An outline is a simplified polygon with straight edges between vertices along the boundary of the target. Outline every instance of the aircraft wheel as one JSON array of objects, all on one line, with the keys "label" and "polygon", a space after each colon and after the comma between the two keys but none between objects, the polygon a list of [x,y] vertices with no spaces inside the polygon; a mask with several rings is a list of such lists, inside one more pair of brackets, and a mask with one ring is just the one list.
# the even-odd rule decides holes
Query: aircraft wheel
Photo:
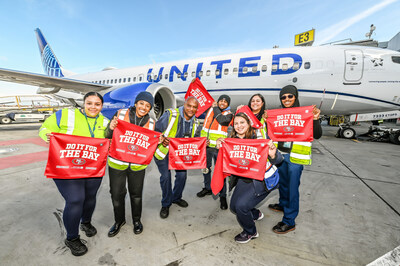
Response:
[{"label": "aircraft wheel", "polygon": [[343,129],[340,133],[342,138],[351,139],[355,137],[356,133],[354,129],[350,128],[347,128]]},{"label": "aircraft wheel", "polygon": [[9,124],[13,121],[8,117],[4,117],[6,116],[0,118],[0,122],[3,124]]},{"label": "aircraft wheel", "polygon": [[335,135],[336,138],[341,138],[341,134],[342,128],[339,128],[336,134]]},{"label": "aircraft wheel", "polygon": [[395,132],[394,132],[389,135],[389,138],[391,142],[397,145],[400,145],[400,130]]}]

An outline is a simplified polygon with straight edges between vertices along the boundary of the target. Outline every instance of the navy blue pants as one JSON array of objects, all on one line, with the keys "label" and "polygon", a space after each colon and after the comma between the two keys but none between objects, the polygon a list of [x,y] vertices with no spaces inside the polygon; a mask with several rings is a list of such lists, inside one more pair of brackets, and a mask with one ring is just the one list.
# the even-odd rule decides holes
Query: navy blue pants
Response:
[{"label": "navy blue pants", "polygon": [[65,207],[63,213],[63,220],[65,228],[67,232],[67,239],[70,240],[77,238],[79,235],[79,226],[80,222],[85,223],[91,222],[92,215],[94,211],[96,203],[96,194],[101,184],[102,178],[83,178],[81,179],[53,179],[59,191],[65,200]]},{"label": "navy blue pants", "polygon": [[280,177],[279,184],[279,194],[280,196],[279,201],[279,205],[283,207],[284,214],[282,222],[291,226],[295,225],[295,220],[299,212],[299,193],[300,179],[304,166],[290,162],[290,154],[284,154],[284,160],[278,168],[279,173]]},{"label": "navy blue pants", "polygon": [[[218,149],[214,148],[207,147],[206,152],[207,163],[207,167],[209,170],[210,171],[206,174],[203,174],[204,180],[204,186],[207,190],[211,190],[211,179],[212,173],[211,169],[212,167],[212,163],[214,160],[214,165],[215,165],[217,160],[218,154]],[[226,197],[226,183],[224,180],[224,185],[220,193],[219,194],[220,197]]]},{"label": "navy blue pants", "polygon": [[236,214],[236,217],[240,225],[247,234],[253,235],[257,232],[254,220],[258,219],[260,212],[255,206],[265,199],[269,193],[266,189],[262,181],[254,180],[248,184],[241,179],[239,179],[232,196],[230,202],[230,208],[232,212]]},{"label": "navy blue pants", "polygon": [[160,178],[160,183],[162,191],[162,202],[161,200],[162,207],[169,207],[172,203],[177,201],[181,199],[182,195],[185,185],[187,177],[187,170],[175,170],[175,182],[174,187],[172,190],[171,175],[171,171],[168,169],[169,155],[168,153],[165,158],[162,160],[155,159],[155,162],[161,175]]}]

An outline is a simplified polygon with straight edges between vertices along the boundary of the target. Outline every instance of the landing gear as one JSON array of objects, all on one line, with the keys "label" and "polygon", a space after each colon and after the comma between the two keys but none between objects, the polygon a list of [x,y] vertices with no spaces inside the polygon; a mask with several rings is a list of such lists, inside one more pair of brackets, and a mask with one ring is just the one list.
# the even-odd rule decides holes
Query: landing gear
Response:
[{"label": "landing gear", "polygon": [[348,125],[339,125],[339,128],[335,136],[335,137],[340,138],[350,139],[354,139],[356,135],[356,131]]},{"label": "landing gear", "polygon": [[400,130],[396,131],[395,131],[391,133],[390,132],[389,138],[392,143],[398,145],[400,145]]}]

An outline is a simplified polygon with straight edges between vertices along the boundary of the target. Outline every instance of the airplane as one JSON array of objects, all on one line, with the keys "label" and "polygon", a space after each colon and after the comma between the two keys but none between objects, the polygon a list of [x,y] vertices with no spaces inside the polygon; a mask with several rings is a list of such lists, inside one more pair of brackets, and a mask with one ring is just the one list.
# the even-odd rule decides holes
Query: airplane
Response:
[{"label": "airplane", "polygon": [[316,104],[324,115],[347,115],[400,110],[400,53],[392,50],[360,46],[335,45],[308,47],[279,48],[216,56],[121,69],[108,67],[99,72],[83,74],[75,74],[63,68],[38,27],[35,31],[43,66],[47,75],[24,72],[0,68],[0,80],[38,86],[37,94],[53,94],[57,97],[76,104],[82,104],[82,94],[95,90],[104,96],[103,114],[109,118],[119,109],[131,106],[137,94],[146,90],[153,94],[155,101],[154,115],[158,117],[167,109],[183,104],[186,91],[193,78],[199,78],[212,97],[216,99],[222,94],[230,94],[232,110],[239,105],[247,103],[251,95],[259,93],[265,97],[267,109],[280,108],[279,90],[288,84],[298,87],[300,104],[304,106]]}]

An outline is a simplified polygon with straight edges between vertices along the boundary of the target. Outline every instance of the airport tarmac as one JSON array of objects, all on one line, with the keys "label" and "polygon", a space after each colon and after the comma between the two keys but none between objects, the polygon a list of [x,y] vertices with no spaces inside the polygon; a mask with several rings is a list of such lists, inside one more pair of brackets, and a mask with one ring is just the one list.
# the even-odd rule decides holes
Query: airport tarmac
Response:
[{"label": "airport tarmac", "polygon": [[[300,213],[297,219],[296,230],[283,235],[274,234],[271,229],[281,219],[282,214],[268,210],[268,204],[278,202],[278,191],[273,191],[259,208],[266,215],[263,220],[257,222],[258,238],[246,244],[236,244],[232,238],[242,230],[230,210],[220,210],[218,201],[211,197],[197,198],[196,193],[201,190],[203,178],[200,170],[189,171],[183,198],[189,202],[189,208],[181,208],[175,205],[170,208],[170,216],[164,220],[159,217],[161,194],[158,171],[153,161],[148,169],[145,178],[142,221],[145,229],[139,236],[133,233],[129,201],[126,205],[127,223],[116,237],[110,239],[106,234],[114,221],[110,196],[108,174],[104,178],[98,194],[98,199],[92,222],[97,228],[98,234],[89,239],[81,232],[81,237],[86,240],[89,250],[83,257],[74,257],[64,243],[65,233],[62,223],[63,200],[52,180],[43,176],[47,155],[47,146],[37,136],[40,123],[0,125],[0,232],[0,265],[7,265],[307,265],[364,265],[375,261],[373,265],[400,265],[400,146],[388,143],[379,143],[338,139],[333,136],[338,128],[323,126],[324,134],[322,138],[313,142],[313,165],[305,167],[300,188]],[[375,260],[389,252],[386,260]]]}]

